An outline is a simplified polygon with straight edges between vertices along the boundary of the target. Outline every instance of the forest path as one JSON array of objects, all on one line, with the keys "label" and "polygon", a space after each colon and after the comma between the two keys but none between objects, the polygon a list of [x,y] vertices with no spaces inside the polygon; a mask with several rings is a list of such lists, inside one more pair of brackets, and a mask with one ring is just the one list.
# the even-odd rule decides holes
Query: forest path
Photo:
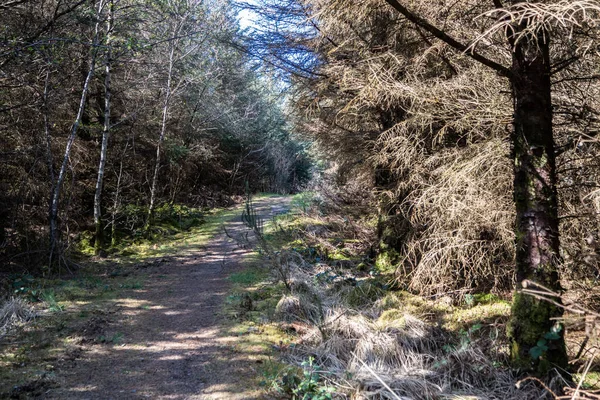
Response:
[{"label": "forest path", "polygon": [[[260,395],[256,388],[246,387],[256,374],[256,358],[249,352],[239,354],[232,346],[236,339],[226,332],[225,317],[220,313],[231,285],[227,276],[243,269],[242,262],[251,252],[241,248],[221,230],[208,244],[188,255],[163,262],[150,268],[143,289],[126,291],[114,301],[115,317],[103,331],[108,343],[84,345],[84,350],[68,368],[57,371],[58,387],[47,392],[45,398],[56,399],[254,399]],[[266,219],[289,210],[290,197],[260,198],[254,202],[257,213]],[[228,235],[243,235],[247,230],[239,215],[225,223]]]}]

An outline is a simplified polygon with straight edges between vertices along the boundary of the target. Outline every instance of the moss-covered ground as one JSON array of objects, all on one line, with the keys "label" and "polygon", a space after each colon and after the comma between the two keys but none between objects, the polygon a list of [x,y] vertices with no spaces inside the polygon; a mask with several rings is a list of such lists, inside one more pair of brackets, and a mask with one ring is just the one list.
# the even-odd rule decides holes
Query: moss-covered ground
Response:
[{"label": "moss-covered ground", "polygon": [[[119,332],[107,333],[98,328],[114,316],[115,300],[127,291],[143,290],[147,279],[144,269],[170,257],[183,257],[201,249],[220,230],[223,223],[240,215],[240,208],[202,212],[202,218],[173,226],[155,236],[125,239],[110,258],[87,260],[74,276],[52,279],[34,278],[26,276],[15,277],[13,289],[30,300],[40,316],[34,320],[22,325],[0,340],[0,397],[27,398],[48,390],[54,383],[53,376],[63,363],[78,356],[76,344],[84,340],[115,347],[122,339]],[[414,316],[444,330],[455,342],[480,338],[503,342],[510,309],[509,296],[467,292],[443,296],[424,297],[407,291],[394,279],[393,257],[385,253],[375,256],[366,245],[366,234],[349,221],[341,217],[324,215],[314,211],[307,213],[311,206],[310,196],[303,194],[294,198],[290,212],[276,217],[265,224],[264,237],[273,251],[294,250],[316,269],[316,283],[326,283],[340,291],[340,298],[347,307],[358,309],[377,308],[377,323],[383,329],[403,326],[405,315]],[[277,279],[258,248],[254,255],[244,258],[244,267],[228,277],[230,289],[221,313],[226,321],[222,334],[227,337],[231,352],[250,357],[256,362],[256,375],[244,384],[263,387],[266,392],[286,391],[282,386],[287,376],[302,374],[297,366],[285,364],[283,354],[298,344],[299,338],[296,331],[278,320],[276,309],[278,302],[287,292],[286,286]],[[594,389],[599,386],[597,376],[590,373],[583,381],[584,388]]]},{"label": "moss-covered ground", "polygon": [[[154,235],[146,237],[127,237],[117,246],[112,249],[112,254],[106,258],[91,257],[91,246],[84,240],[79,244],[80,254],[77,259],[79,267],[71,274],[63,273],[61,277],[34,277],[26,274],[11,276],[6,289],[14,296],[24,297],[35,311],[36,317],[25,323],[18,324],[0,339],[0,398],[28,398],[41,395],[56,384],[54,379],[55,371],[69,361],[78,358],[79,345],[86,342],[111,346],[119,345],[123,335],[119,332],[107,332],[103,329],[115,316],[118,301],[129,293],[144,290],[148,278],[146,270],[174,258],[185,257],[202,249],[222,228],[223,223],[238,217],[240,213],[239,208],[191,212],[176,224],[156,226]],[[247,271],[230,277],[235,288],[248,287],[260,281],[265,271],[253,268],[253,262]],[[232,325],[230,329],[242,332],[246,327]],[[240,345],[252,340],[254,336],[248,335]],[[154,279],[161,279],[161,275],[154,275]],[[149,307],[140,303],[139,308]]]}]

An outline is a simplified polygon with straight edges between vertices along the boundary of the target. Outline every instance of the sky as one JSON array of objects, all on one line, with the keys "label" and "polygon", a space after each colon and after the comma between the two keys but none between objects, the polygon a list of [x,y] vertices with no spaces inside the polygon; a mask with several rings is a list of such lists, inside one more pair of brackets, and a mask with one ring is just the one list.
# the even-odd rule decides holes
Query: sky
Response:
[{"label": "sky", "polygon": [[[250,10],[246,9],[242,9],[238,14],[239,23],[241,28],[245,29],[254,25],[254,21],[258,18],[257,14]],[[256,0],[246,0],[245,3],[255,5],[257,4]]]}]

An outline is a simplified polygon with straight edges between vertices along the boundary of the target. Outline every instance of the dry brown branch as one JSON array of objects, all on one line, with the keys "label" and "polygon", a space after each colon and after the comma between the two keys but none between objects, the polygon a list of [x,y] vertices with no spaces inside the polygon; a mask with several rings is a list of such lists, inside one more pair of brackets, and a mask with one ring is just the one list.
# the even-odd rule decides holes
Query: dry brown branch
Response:
[{"label": "dry brown branch", "polygon": [[[562,308],[567,311],[580,315],[591,315],[600,318],[600,314],[583,306],[583,305],[569,301],[559,302],[554,299],[561,299],[561,294],[551,290],[540,284],[529,280],[525,280],[521,284],[523,288],[519,291],[532,296],[538,299],[550,302],[557,306]],[[528,289],[531,287],[536,289]]]},{"label": "dry brown branch", "polygon": [[484,17],[493,19],[497,21],[476,39],[469,47],[467,51],[473,51],[479,43],[492,36],[498,34],[506,36],[507,32],[512,36],[515,44],[526,38],[545,38],[548,32],[559,30],[566,34],[569,38],[572,37],[574,28],[586,26],[596,28],[600,20],[600,3],[594,0],[561,0],[563,1],[546,3],[542,2],[519,2],[508,8],[496,9],[483,14]]},{"label": "dry brown branch", "polygon": [[550,393],[553,397],[558,398],[558,397],[555,392],[550,389],[543,381],[538,378],[534,377],[528,377],[523,379],[522,379],[517,382],[516,385],[517,388],[521,388],[521,387],[524,382],[531,381],[537,383]]}]

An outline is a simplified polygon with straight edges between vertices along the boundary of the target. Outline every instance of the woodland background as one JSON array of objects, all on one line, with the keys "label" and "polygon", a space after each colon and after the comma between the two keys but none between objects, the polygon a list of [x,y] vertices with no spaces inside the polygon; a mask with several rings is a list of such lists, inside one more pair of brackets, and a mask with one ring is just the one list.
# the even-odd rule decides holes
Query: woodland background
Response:
[{"label": "woodland background", "polygon": [[244,194],[246,180],[251,191],[291,192],[309,178],[309,160],[302,144],[290,137],[291,127],[277,85],[257,72],[258,64],[233,45],[239,28],[230,2],[169,1],[13,1],[2,3],[0,89],[1,165],[1,247],[4,271],[48,267],[48,236],[56,236],[50,241],[60,241],[60,254],[78,240],[82,232],[105,233],[107,243],[117,244],[119,234],[131,235],[149,222],[149,209],[177,204],[193,207],[209,207],[231,204],[233,195]]},{"label": "woodland background", "polygon": [[515,224],[519,190],[515,172],[515,90],[506,77],[515,72],[514,55],[521,41],[546,50],[552,131],[552,167],[556,166],[556,219],[560,240],[551,289],[566,289],[570,301],[593,310],[598,307],[600,181],[599,145],[600,105],[599,37],[600,5],[594,1],[437,1],[405,1],[271,0],[243,3],[221,0],[8,0],[0,4],[0,273],[54,273],[75,269],[72,259],[82,252],[105,255],[130,241],[162,234],[161,221],[192,215],[195,209],[234,204],[244,194],[262,191],[281,193],[314,192],[319,211],[337,215],[357,243],[353,251],[364,259],[349,266],[374,265],[392,275],[393,288],[431,297],[469,293],[507,294],[519,283],[518,252],[522,237]]}]

